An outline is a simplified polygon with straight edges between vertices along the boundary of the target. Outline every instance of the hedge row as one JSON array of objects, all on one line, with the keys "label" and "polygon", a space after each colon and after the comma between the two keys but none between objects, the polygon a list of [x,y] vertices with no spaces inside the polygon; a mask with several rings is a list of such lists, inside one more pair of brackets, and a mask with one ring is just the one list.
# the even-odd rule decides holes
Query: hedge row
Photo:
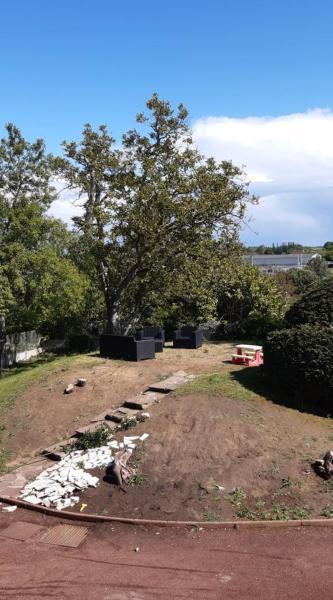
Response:
[{"label": "hedge row", "polygon": [[333,400],[333,329],[325,329],[308,324],[289,329],[285,329],[269,334],[264,345],[264,370],[270,382],[275,389],[281,388],[292,393],[294,397],[312,401]]},{"label": "hedge row", "polygon": [[329,326],[333,324],[333,277],[330,276],[316,285],[312,285],[309,291],[303,295],[301,299],[294,304],[289,310],[286,315],[286,319],[290,325],[313,324]]}]

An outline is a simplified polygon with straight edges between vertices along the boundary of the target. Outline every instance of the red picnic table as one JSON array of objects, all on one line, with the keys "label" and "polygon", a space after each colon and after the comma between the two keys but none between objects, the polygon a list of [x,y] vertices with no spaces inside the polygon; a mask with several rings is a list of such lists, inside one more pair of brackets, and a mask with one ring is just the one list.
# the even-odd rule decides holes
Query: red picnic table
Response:
[{"label": "red picnic table", "polygon": [[262,346],[245,344],[240,344],[235,347],[236,353],[232,354],[232,363],[237,364],[248,366],[258,366],[263,364],[263,355]]}]

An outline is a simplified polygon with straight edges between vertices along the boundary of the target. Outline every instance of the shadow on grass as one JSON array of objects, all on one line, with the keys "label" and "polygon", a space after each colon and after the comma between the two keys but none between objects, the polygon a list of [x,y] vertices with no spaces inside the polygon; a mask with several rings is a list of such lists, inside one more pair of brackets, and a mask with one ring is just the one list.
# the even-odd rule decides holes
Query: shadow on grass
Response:
[{"label": "shadow on grass", "polygon": [[298,411],[312,414],[317,416],[326,417],[331,417],[330,411],[331,409],[326,405],[319,406],[314,402],[307,401],[302,399],[296,399],[287,391],[276,391],[272,389],[266,377],[262,367],[252,367],[230,372],[230,377],[245,389],[254,393],[276,404],[288,407]]},{"label": "shadow on grass", "polygon": [[51,365],[56,362],[61,363],[63,360],[65,364],[67,360],[70,363],[72,358],[74,360],[80,356],[84,357],[85,356],[96,358],[96,357],[100,358],[99,353],[87,352],[89,353],[80,353],[74,352],[72,353],[46,353],[37,358],[33,360],[28,361],[25,363],[21,363],[5,369],[3,371],[2,378],[0,378],[0,382],[8,379],[14,376],[28,374],[39,368],[47,365]]},{"label": "shadow on grass", "polygon": [[31,371],[41,366],[41,365],[50,364],[55,361],[62,357],[58,354],[48,354],[50,355],[45,355],[35,360],[17,365],[3,370],[2,379],[6,379],[10,377]]}]

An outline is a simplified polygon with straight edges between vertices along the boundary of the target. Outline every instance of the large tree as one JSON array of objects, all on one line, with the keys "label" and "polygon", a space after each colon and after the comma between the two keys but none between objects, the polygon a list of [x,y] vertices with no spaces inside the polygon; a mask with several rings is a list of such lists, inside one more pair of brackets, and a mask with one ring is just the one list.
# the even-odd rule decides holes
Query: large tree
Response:
[{"label": "large tree", "polygon": [[7,135],[0,141],[0,311],[6,313],[8,331],[37,328],[46,333],[64,330],[81,309],[88,284],[85,276],[81,275],[68,256],[72,236],[63,223],[47,215],[47,210],[56,196],[56,191],[52,185],[52,158],[46,153],[44,141],[40,139],[33,143],[26,141],[16,126],[9,124],[6,128]]},{"label": "large tree", "polygon": [[228,161],[218,163],[212,158],[204,159],[195,147],[187,121],[188,113],[182,104],[175,111],[169,103],[154,95],[147,103],[148,113],[136,116],[141,130],[135,128],[124,135],[121,147],[116,146],[105,125],[94,131],[90,125],[85,126],[81,142],[64,142],[64,159],[58,162],[59,171],[82,201],[84,210],[82,217],[74,219],[82,238],[82,244],[93,259],[94,271],[103,292],[107,312],[108,330],[112,332],[124,327],[123,318],[133,324],[150,311],[159,294],[171,298],[173,285],[179,288],[182,280],[188,287],[191,281],[193,290],[200,288],[202,272],[211,270],[214,256],[229,254],[238,246],[238,232],[245,213],[246,204],[251,198],[243,171]]}]

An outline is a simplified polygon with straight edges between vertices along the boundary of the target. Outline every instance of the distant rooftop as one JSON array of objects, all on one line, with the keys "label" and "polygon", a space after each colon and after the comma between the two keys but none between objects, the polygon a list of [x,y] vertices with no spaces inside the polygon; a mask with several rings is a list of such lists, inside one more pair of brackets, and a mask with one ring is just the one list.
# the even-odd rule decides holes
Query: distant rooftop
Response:
[{"label": "distant rooftop", "polygon": [[293,268],[304,268],[312,258],[321,257],[320,254],[280,254],[262,255],[258,254],[252,255],[248,254],[243,256],[243,261],[258,267],[262,270],[272,271],[287,270]]}]

